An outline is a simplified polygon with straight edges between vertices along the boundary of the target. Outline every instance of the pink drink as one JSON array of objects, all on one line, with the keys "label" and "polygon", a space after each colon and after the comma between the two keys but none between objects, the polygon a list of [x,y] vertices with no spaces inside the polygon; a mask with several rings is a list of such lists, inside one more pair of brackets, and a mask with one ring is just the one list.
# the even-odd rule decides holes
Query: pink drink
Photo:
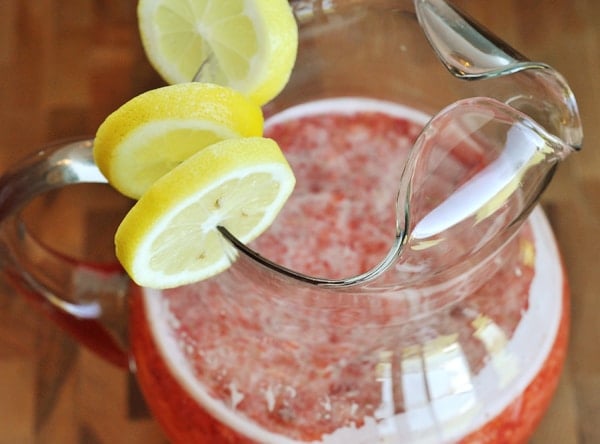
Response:
[{"label": "pink drink", "polygon": [[[565,353],[567,329],[567,288],[552,235],[541,212],[535,211],[530,223],[496,258],[503,266],[471,296],[414,320],[410,300],[350,294],[316,298],[301,292],[255,291],[261,279],[243,278],[234,269],[199,285],[163,292],[137,291],[132,303],[132,340],[140,383],[151,408],[173,442],[279,442],[374,443],[377,437],[402,437],[405,442],[525,442],[539,421],[556,386]],[[408,108],[380,102],[355,99],[334,99],[293,108],[268,120],[266,134],[280,143],[299,180],[293,196],[272,228],[252,246],[272,260],[299,271],[329,277],[343,277],[358,274],[378,263],[388,250],[395,228],[395,192],[407,153],[427,118]]]}]

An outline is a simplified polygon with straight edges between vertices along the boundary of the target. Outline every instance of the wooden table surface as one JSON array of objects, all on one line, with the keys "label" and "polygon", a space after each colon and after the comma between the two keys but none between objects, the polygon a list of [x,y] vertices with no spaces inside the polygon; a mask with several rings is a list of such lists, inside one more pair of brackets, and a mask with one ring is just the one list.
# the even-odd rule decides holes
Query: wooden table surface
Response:
[{"label": "wooden table surface", "polygon": [[[562,164],[543,200],[562,250],[572,290],[572,325],[568,361],[555,399],[532,443],[600,443],[600,272],[597,265],[600,257],[600,70],[600,3],[595,0],[463,0],[455,2],[530,58],[548,63],[565,75],[576,94],[584,122],[585,148]],[[135,19],[134,0],[0,0],[0,172],[49,141],[66,137],[92,134],[106,115],[134,95],[160,84],[160,80],[148,65],[141,50]],[[0,444],[53,443],[158,443],[166,442],[141,405],[128,376],[78,347],[25,306],[4,283],[0,282]],[[70,216],[66,213],[55,216],[58,221]],[[61,390],[49,389],[59,381]]]}]

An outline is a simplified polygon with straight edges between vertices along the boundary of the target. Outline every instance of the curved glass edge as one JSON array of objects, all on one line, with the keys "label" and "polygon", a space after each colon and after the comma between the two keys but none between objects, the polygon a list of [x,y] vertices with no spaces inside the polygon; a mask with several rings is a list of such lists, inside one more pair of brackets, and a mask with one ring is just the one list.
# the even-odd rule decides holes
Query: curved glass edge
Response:
[{"label": "curved glass edge", "polygon": [[542,125],[550,132],[578,151],[583,143],[582,124],[574,95],[568,84],[561,74],[545,63],[531,61],[472,19],[445,0],[414,0],[418,21],[433,49],[442,63],[454,77],[465,80],[484,80],[504,76],[520,74],[536,85],[539,93],[525,99],[522,95],[501,98],[509,105],[521,110]]}]

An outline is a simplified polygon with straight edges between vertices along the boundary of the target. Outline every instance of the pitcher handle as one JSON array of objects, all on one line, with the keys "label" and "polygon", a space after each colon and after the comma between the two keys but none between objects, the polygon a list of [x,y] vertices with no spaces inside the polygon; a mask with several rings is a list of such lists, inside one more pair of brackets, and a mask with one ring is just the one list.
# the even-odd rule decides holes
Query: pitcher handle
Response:
[{"label": "pitcher handle", "polygon": [[126,296],[129,290],[130,280],[120,267],[86,263],[66,256],[49,248],[38,241],[28,232],[20,216],[21,211],[36,197],[53,190],[74,184],[107,182],[94,163],[92,154],[93,140],[85,139],[67,142],[39,152],[0,177],[0,267],[4,278],[41,311],[84,345],[116,365],[127,366],[129,361],[126,343],[126,317],[127,309]]}]

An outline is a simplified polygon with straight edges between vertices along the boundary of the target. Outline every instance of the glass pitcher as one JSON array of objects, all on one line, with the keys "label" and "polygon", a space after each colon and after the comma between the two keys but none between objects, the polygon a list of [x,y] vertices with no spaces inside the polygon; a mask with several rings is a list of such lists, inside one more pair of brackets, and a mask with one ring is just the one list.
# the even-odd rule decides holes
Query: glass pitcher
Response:
[{"label": "glass pitcher", "polygon": [[[575,99],[563,78],[549,66],[530,61],[443,0],[300,0],[291,2],[300,32],[298,59],[289,83],[277,98],[265,106],[265,134],[279,142],[298,178],[296,191],[273,226],[251,245],[242,245],[222,226],[223,246],[231,252],[231,268],[202,283],[165,291],[139,288],[115,265],[78,259],[48,247],[29,232],[20,211],[39,194],[81,183],[106,183],[90,156],[94,140],[76,140],[47,148],[0,178],[0,249],[3,277],[76,338],[110,361],[135,373],[150,408],[172,442],[328,442],[527,442],[553,395],[565,355],[568,325],[568,288],[553,235],[537,202],[560,160],[581,146],[581,128]],[[112,233],[94,232],[86,235],[110,245]]]}]

